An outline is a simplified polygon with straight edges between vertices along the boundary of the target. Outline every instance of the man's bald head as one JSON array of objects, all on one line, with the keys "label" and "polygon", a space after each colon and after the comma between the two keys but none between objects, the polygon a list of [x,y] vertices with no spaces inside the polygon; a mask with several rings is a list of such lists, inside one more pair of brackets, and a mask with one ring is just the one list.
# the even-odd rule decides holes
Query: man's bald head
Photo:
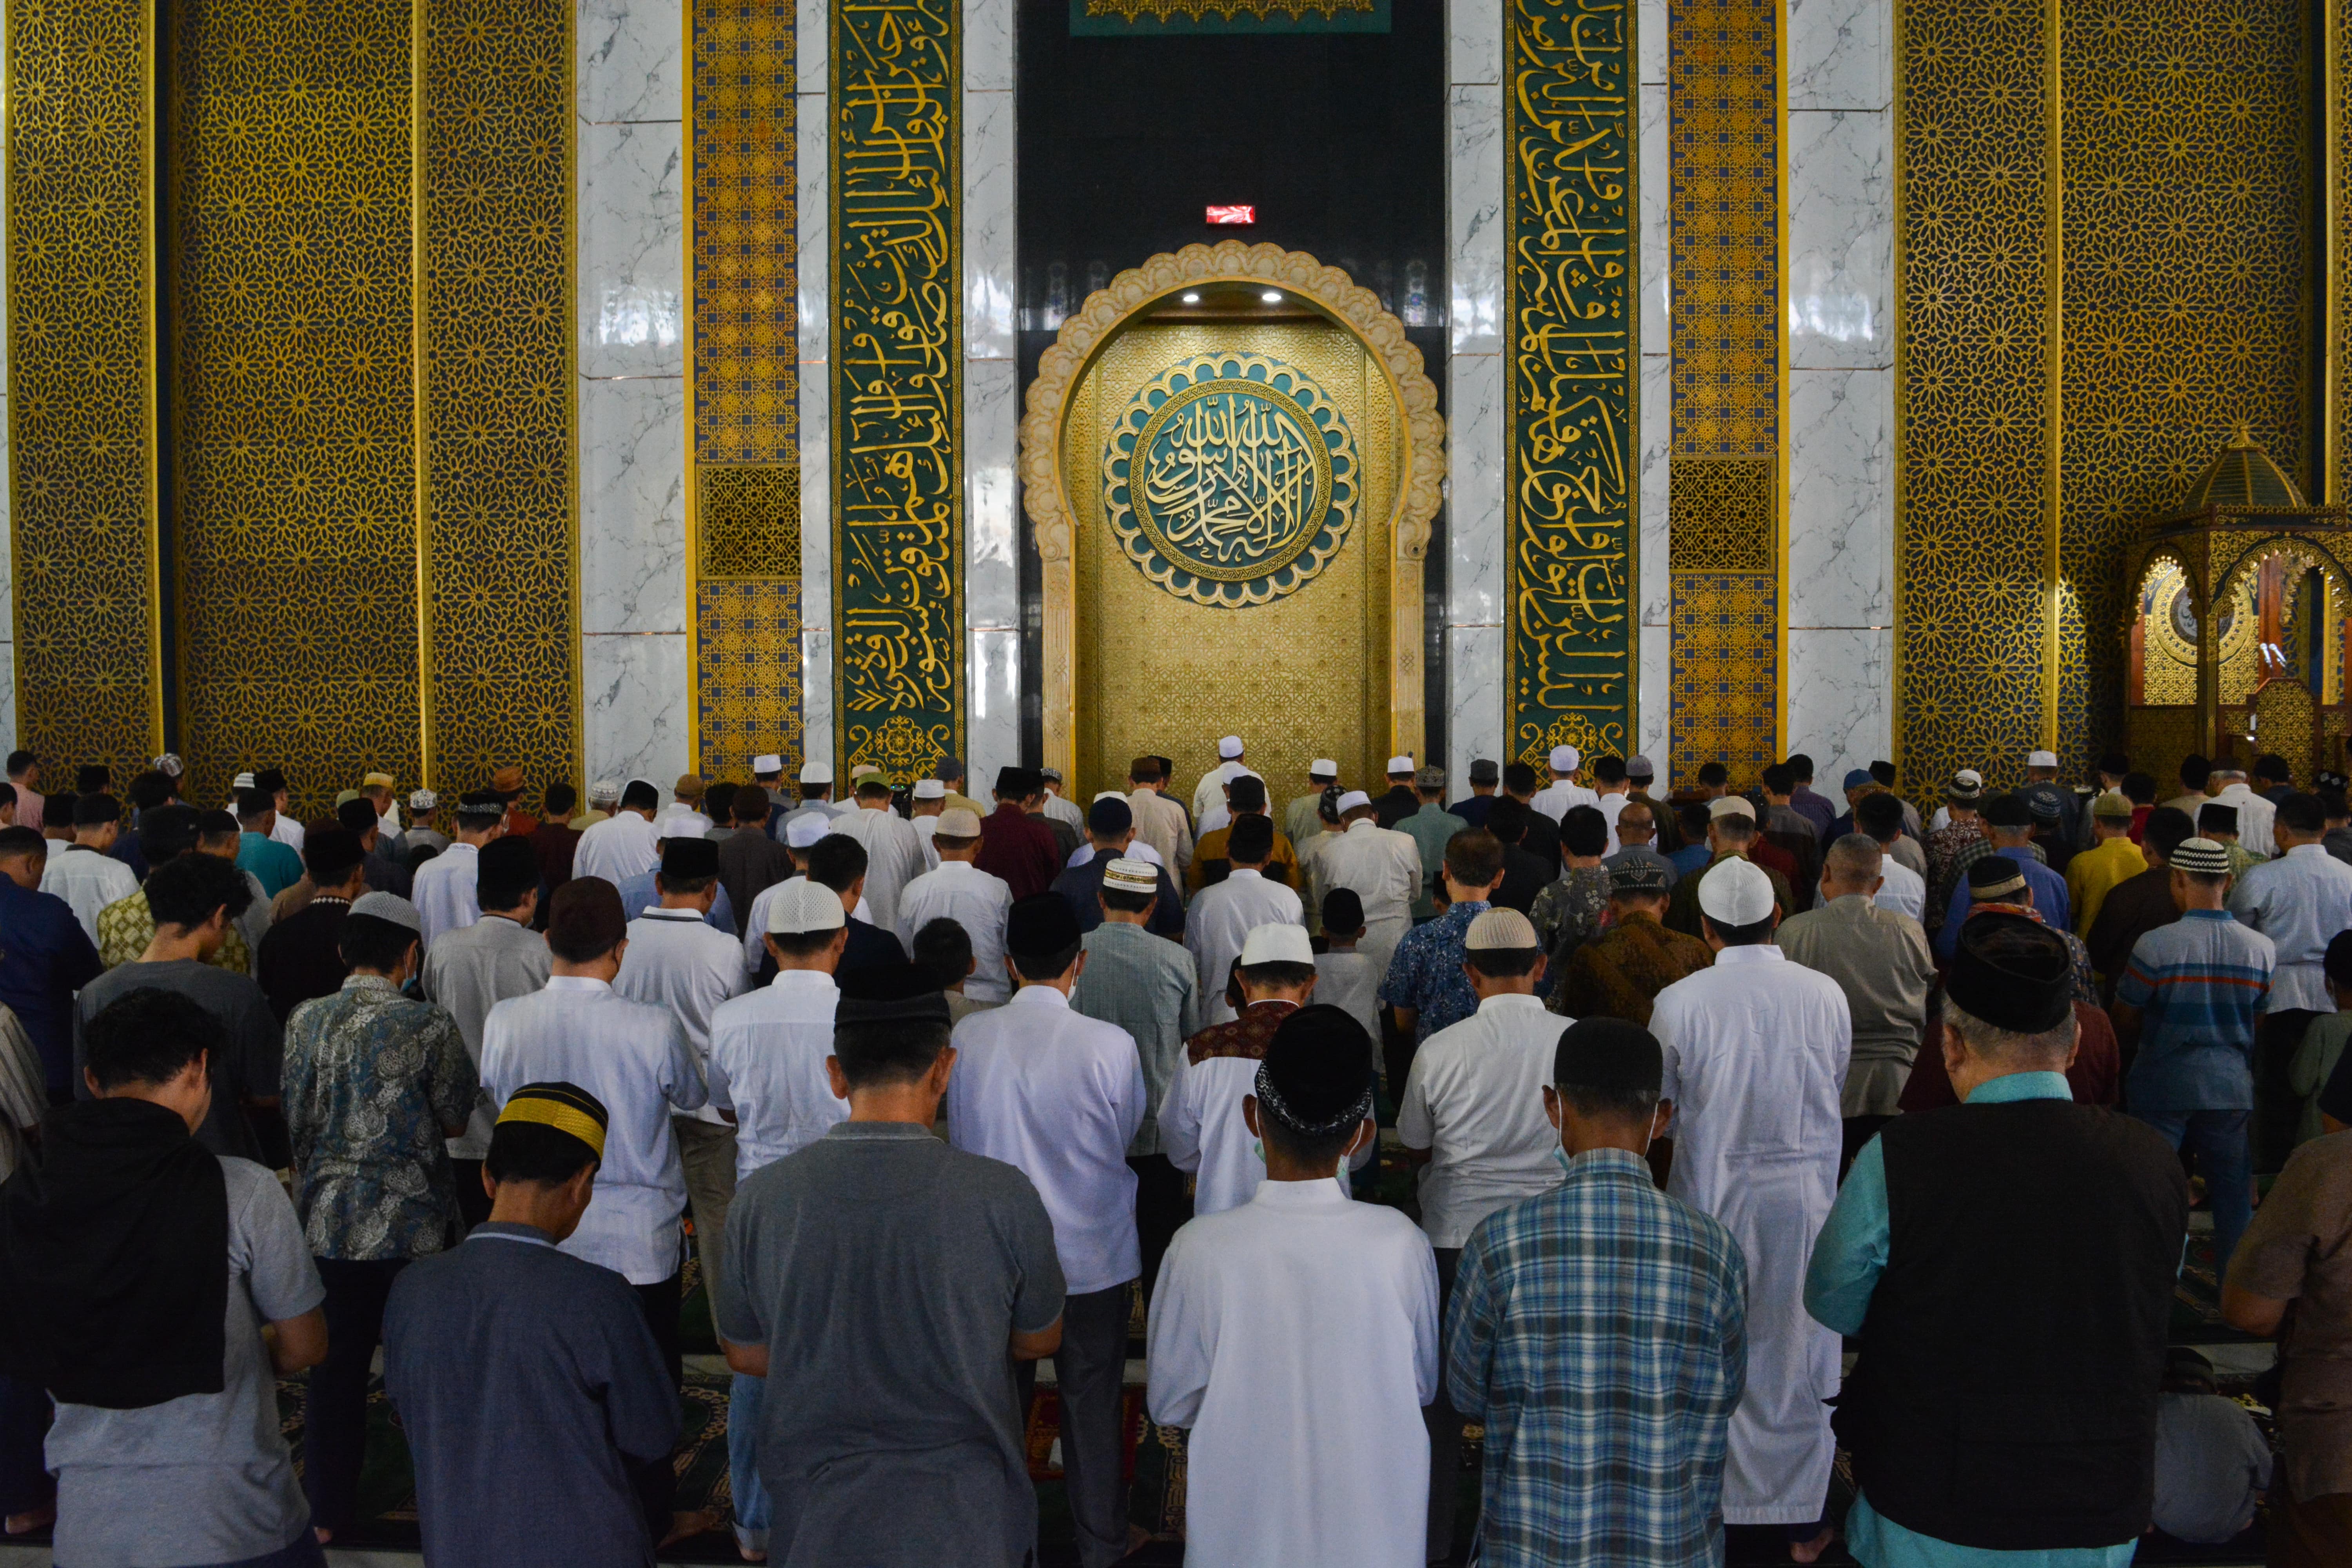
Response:
[{"label": "man's bald head", "polygon": [[1879,844],[1868,836],[1857,833],[1845,835],[1834,841],[1824,856],[1822,874],[1823,889],[1832,897],[1873,892],[1883,875],[1883,852]]}]

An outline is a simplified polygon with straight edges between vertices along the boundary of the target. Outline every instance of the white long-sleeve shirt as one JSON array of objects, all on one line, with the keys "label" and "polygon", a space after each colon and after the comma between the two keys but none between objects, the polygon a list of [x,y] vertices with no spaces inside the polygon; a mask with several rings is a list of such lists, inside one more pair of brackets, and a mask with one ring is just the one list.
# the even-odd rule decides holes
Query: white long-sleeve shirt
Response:
[{"label": "white long-sleeve shirt", "polygon": [[1013,993],[1005,966],[1005,931],[1013,899],[1008,883],[966,861],[943,860],[937,869],[916,877],[901,892],[895,933],[911,954],[915,933],[933,919],[949,918],[963,927],[971,942],[975,968],[964,984],[964,995],[977,1002],[1004,1003]]},{"label": "white long-sleeve shirt", "polygon": [[415,870],[410,898],[420,917],[423,947],[429,954],[436,939],[446,932],[472,926],[481,919],[478,900],[478,846],[457,840]]},{"label": "white long-sleeve shirt", "polygon": [[2245,781],[2237,779],[2218,792],[2210,804],[2234,806],[2238,813],[2238,837],[2241,847],[2257,858],[2267,860],[2276,853],[2274,828],[2276,807],[2273,802],[2254,793]]},{"label": "white long-sleeve shirt", "polygon": [[1425,1553],[1429,1444],[1420,1411],[1438,1392],[1440,1326],[1435,1264],[1426,1237],[1402,1212],[1349,1201],[1326,1182],[1265,1182],[1248,1205],[1193,1220],[1178,1232],[1162,1263],[1150,1313],[1148,1405],[1154,1421],[1188,1429],[1187,1559],[1213,1564],[1347,1564],[1350,1568],[1421,1568]]},{"label": "white long-sleeve shirt", "polygon": [[735,1115],[738,1137],[737,1171],[739,1180],[809,1145],[849,1115],[848,1103],[834,1097],[824,1062],[832,1054],[839,991],[832,974],[820,970],[784,970],[765,986],[724,1003],[712,1016],[708,1077],[713,1105]]},{"label": "white long-sleeve shirt", "polygon": [[1302,901],[1297,892],[1255,869],[1236,868],[1222,881],[1207,888],[1193,899],[1186,913],[1184,944],[1194,958],[1205,1017],[1211,1025],[1231,1021],[1236,1014],[1223,1000],[1231,963],[1241,954],[1249,931],[1271,923],[1304,924]]},{"label": "white long-sleeve shirt", "polygon": [[540,993],[498,1003],[485,1023],[481,1079],[492,1104],[500,1109],[516,1090],[533,1082],[567,1081],[588,1091],[605,1106],[611,1121],[591,1201],[576,1230],[560,1250],[621,1273],[634,1285],[657,1284],[679,1271],[687,1187],[670,1117],[673,1110],[695,1110],[708,1100],[704,1077],[680,1023],[664,1008],[627,1000],[601,979],[555,975]]},{"label": "white long-sleeve shirt", "polygon": [[923,840],[912,824],[887,807],[861,806],[838,816],[830,831],[856,839],[866,848],[868,858],[864,894],[875,912],[873,923],[896,931],[901,893],[909,882],[927,873]]},{"label": "white long-sleeve shirt", "polygon": [[[698,1064],[708,1062],[711,1018],[719,1005],[749,988],[736,938],[708,924],[698,910],[650,908],[628,923],[628,944],[613,986],[624,998],[666,1008],[683,1026]],[[724,1121],[708,1102],[692,1112],[694,1119],[716,1125]]]},{"label": "white long-sleeve shirt", "polygon": [[[499,1001],[541,991],[550,977],[552,957],[542,936],[505,915],[485,915],[474,924],[445,932],[425,953],[421,982],[424,995],[450,1012],[478,1072],[487,1016]],[[446,1141],[450,1158],[482,1160],[487,1154],[494,1122],[488,1108],[478,1105],[462,1137]]]},{"label": "white long-sleeve shirt", "polygon": [[1722,1222],[1739,1243],[1749,1270],[1747,1390],[1730,1422],[1722,1502],[1727,1523],[1809,1523],[1818,1516],[1834,1451],[1826,1405],[1840,1386],[1840,1338],[1808,1314],[1801,1297],[1811,1251],[1835,1198],[1842,1140],[1842,1095],[1852,1050],[1852,1020],[1846,995],[1832,979],[1790,961],[1776,945],[1726,948],[1712,965],[1663,989],[1655,999],[1650,1026],[1664,1052],[1662,1097],[1674,1102],[1675,1155],[1667,1192]]},{"label": "white long-sleeve shirt", "polygon": [[2271,1012],[2299,1009],[2326,1013],[2336,1010],[2326,990],[2324,963],[2326,947],[2336,933],[2352,928],[2352,868],[2337,860],[2321,844],[2305,844],[2289,849],[2284,856],[2252,868],[2233,885],[2228,901],[2230,911],[2241,922],[2273,940],[2277,953],[2265,1008]]},{"label": "white long-sleeve shirt", "polygon": [[612,882],[616,888],[628,878],[656,870],[660,858],[659,841],[655,823],[634,811],[616,811],[614,816],[585,829],[575,846],[572,874],[576,877],[596,877]]},{"label": "white long-sleeve shirt", "polygon": [[94,945],[98,940],[97,916],[105,906],[138,892],[141,883],[130,866],[101,851],[84,846],[68,846],[48,857],[37,890],[60,898],[68,904]]},{"label": "white long-sleeve shirt", "polygon": [[1004,1006],[968,1015],[952,1033],[958,1055],[943,1106],[953,1146],[1013,1164],[1034,1184],[1053,1223],[1056,1251],[1070,1295],[1104,1290],[1139,1277],[1140,1258],[1134,1208],[1138,1179],[1125,1156],[1147,1110],[1147,1089],[1137,1044],[1125,1029],[1075,1011],[1058,988],[1034,984],[1021,988]]}]

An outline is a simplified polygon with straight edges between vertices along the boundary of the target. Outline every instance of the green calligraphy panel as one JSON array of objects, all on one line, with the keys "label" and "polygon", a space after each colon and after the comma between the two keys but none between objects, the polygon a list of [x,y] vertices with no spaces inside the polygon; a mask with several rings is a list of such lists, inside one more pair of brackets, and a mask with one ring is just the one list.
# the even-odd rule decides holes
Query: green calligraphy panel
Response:
[{"label": "green calligraphy panel", "polygon": [[834,562],[837,750],[841,770],[869,762],[905,783],[943,752],[961,753],[963,724],[960,107],[962,14],[956,0],[835,0],[832,10],[831,180]]},{"label": "green calligraphy panel", "polygon": [[1507,388],[1512,424],[1507,458],[1507,535],[1510,554],[1507,723],[1512,754],[1538,763],[1556,743],[1623,754],[1633,729],[1636,597],[1634,537],[1639,368],[1634,254],[1634,20],[1630,0],[1512,0],[1505,83]]}]

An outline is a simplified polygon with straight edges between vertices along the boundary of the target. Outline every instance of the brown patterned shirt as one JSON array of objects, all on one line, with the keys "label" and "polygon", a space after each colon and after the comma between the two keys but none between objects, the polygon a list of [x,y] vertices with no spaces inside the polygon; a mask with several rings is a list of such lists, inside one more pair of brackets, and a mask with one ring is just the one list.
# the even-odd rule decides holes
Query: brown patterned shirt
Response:
[{"label": "brown patterned shirt", "polygon": [[1546,1005],[1554,1013],[1573,1018],[1614,1017],[1647,1026],[1655,995],[1667,985],[1712,965],[1713,953],[1701,940],[1664,928],[1653,915],[1636,910],[1627,914],[1577,948],[1565,965]]},{"label": "brown patterned shirt", "polygon": [[1299,1004],[1285,1000],[1266,1000],[1249,1004],[1236,1019],[1202,1029],[1185,1042],[1188,1062],[1194,1064],[1214,1058],[1241,1058],[1263,1059],[1275,1032]]}]

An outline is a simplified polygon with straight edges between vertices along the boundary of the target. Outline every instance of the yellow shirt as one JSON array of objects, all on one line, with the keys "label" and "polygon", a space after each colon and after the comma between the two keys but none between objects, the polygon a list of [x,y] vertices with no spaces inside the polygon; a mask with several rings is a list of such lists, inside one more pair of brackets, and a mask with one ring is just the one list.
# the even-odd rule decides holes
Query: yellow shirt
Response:
[{"label": "yellow shirt", "polygon": [[2149,867],[2138,846],[2125,836],[2117,836],[2074,856],[2068,863],[2065,875],[2077,935],[2088,933],[2108,892],[2125,881],[2146,871]]}]

